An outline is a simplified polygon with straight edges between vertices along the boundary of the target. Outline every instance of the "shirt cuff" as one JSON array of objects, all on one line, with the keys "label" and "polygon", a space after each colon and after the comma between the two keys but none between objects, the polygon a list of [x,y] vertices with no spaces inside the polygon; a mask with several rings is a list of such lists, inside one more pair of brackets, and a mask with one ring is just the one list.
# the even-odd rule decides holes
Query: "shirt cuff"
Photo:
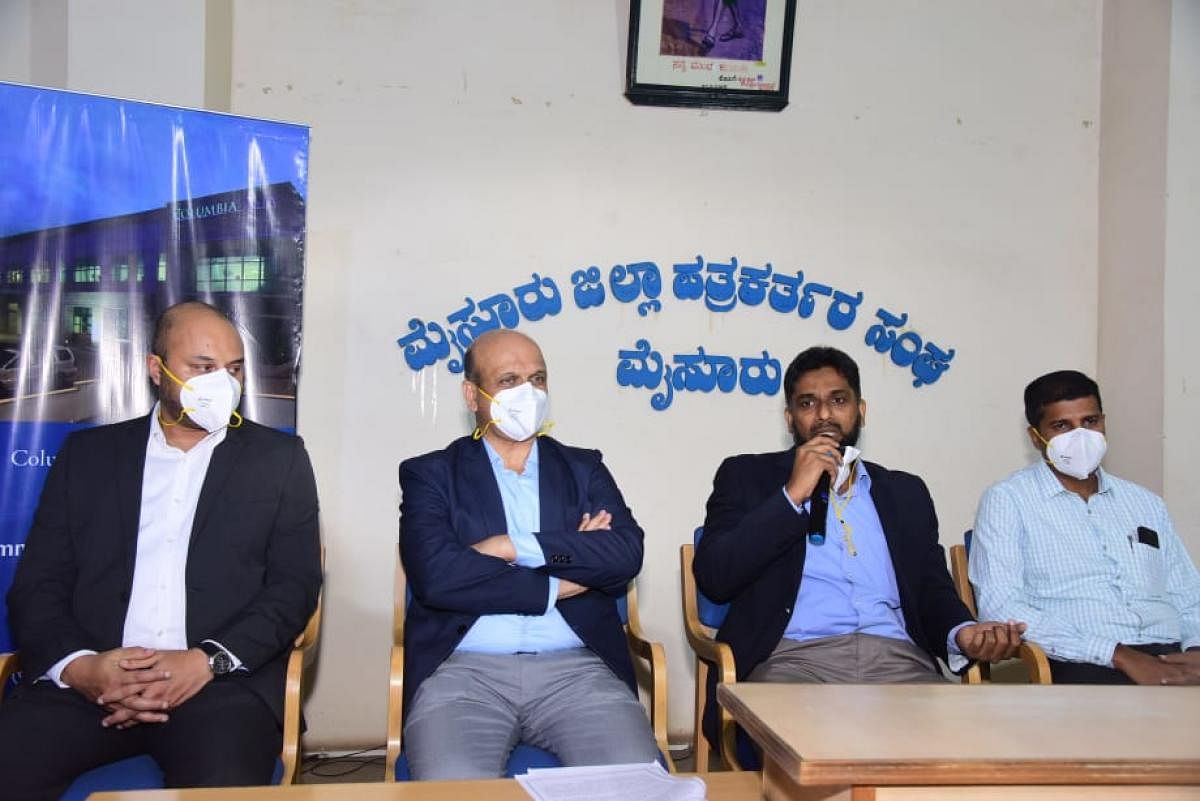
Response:
[{"label": "shirt cuff", "polygon": [[546,565],[546,560],[540,544],[536,537],[528,532],[519,534],[509,533],[509,537],[513,544],[516,555],[515,564],[526,567],[535,568]]},{"label": "shirt cuff", "polygon": [[233,664],[233,670],[243,670],[243,664],[236,655],[221,643],[213,639],[206,639],[201,642],[210,643],[216,646],[226,653],[230,658]]},{"label": "shirt cuff", "polygon": [[967,666],[970,661],[962,652],[958,646],[956,640],[957,633],[966,626],[973,625],[973,621],[966,621],[956,626],[949,632],[947,640],[947,652],[948,656],[947,661],[948,666],[953,673],[957,673]]},{"label": "shirt cuff", "polygon": [[51,666],[44,675],[39,678],[38,681],[49,680],[54,682],[59,688],[68,689],[69,685],[65,684],[61,679],[61,675],[70,662],[81,656],[88,655],[95,655],[97,652],[87,649],[83,649],[71,653]]},{"label": "shirt cuff", "polygon": [[549,584],[548,602],[544,614],[548,614],[555,606],[557,600],[560,583],[560,580],[556,577],[550,575],[548,584]]},{"label": "shirt cuff", "polygon": [[807,500],[799,504],[794,503],[788,494],[785,485],[780,489],[787,501],[798,514],[802,514],[808,512],[808,505],[809,501]]}]

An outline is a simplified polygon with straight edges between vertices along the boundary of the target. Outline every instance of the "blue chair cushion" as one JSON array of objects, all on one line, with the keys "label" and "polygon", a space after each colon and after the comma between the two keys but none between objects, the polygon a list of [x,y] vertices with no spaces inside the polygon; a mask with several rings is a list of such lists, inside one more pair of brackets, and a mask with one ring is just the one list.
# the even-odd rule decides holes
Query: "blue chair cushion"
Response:
[{"label": "blue chair cushion", "polygon": [[[720,628],[728,612],[729,604],[717,604],[709,599],[697,588],[697,611],[700,622],[709,627],[715,629]],[[703,527],[697,527],[694,532],[694,544],[698,545],[703,535]]]},{"label": "blue chair cushion", "polygon": [[[531,768],[546,768],[561,767],[561,763],[553,753],[524,743],[519,743],[510,754],[504,777],[509,778],[526,773]],[[395,768],[395,781],[410,781],[411,777],[406,755],[402,752],[397,760]]]},{"label": "blue chair cushion", "polygon": [[969,553],[970,553],[973,535],[973,529],[969,529],[964,532],[964,542],[965,550],[969,557]]},{"label": "blue chair cushion", "polygon": [[[164,787],[164,778],[162,770],[154,759],[148,755],[139,755],[103,765],[86,772],[78,777],[61,797],[60,801],[84,801],[90,793],[123,790],[160,789]],[[282,761],[277,759],[271,784],[279,784],[282,779],[283,767]]]}]

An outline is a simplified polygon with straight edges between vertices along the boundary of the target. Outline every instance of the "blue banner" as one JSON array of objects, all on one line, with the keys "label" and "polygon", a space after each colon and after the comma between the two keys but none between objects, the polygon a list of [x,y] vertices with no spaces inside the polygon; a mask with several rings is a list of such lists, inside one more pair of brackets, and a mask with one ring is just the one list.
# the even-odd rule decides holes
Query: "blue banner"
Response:
[{"label": "blue banner", "polygon": [[[0,83],[0,442],[4,447],[0,476],[0,593],[6,593],[19,560],[45,477],[65,437],[76,429],[146,414],[155,397],[144,368],[155,318],[167,305],[198,298],[226,311],[240,328],[247,351],[243,412],[248,418],[284,429],[294,428],[304,270],[308,129],[302,126]],[[13,648],[5,618],[0,620],[0,652]]]}]

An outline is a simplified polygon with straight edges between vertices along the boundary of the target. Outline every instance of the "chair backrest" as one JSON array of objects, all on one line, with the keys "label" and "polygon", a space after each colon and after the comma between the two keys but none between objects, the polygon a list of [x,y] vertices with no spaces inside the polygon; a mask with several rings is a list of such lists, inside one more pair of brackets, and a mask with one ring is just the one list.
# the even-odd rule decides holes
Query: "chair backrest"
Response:
[{"label": "chair backrest", "polygon": [[[712,601],[696,588],[694,575],[689,569],[688,574],[682,578],[686,582],[691,582],[691,587],[695,594],[698,620],[704,625],[714,629],[720,628],[728,612],[729,604],[719,604]],[[703,534],[703,526],[695,528],[693,542],[694,546],[698,546]]]},{"label": "chair backrest", "polygon": [[950,553],[951,573],[956,590],[960,598],[967,607],[973,618],[978,615],[976,602],[973,589],[969,577],[969,550],[972,531],[968,529],[964,535],[964,544],[951,546]]}]

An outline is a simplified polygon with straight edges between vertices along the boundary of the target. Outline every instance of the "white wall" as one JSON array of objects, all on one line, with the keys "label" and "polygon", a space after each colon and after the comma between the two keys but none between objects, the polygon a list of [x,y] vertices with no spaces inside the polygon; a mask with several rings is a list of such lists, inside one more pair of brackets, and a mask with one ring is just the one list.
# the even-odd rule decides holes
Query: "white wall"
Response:
[{"label": "white wall", "polygon": [[1164,294],[1164,494],[1177,528],[1188,543],[1194,559],[1200,556],[1200,484],[1197,480],[1196,458],[1200,451],[1200,363],[1195,348],[1200,339],[1200,215],[1200,81],[1200,1],[1178,0],[1172,3],[1170,50],[1170,83],[1167,140],[1166,233]]},{"label": "white wall", "polygon": [[[313,125],[301,425],[318,470],[328,557],[325,627],[309,714],[309,749],[382,743],[400,459],[441,446],[465,430],[457,380],[440,367],[413,375],[395,344],[410,317],[441,319],[463,302],[526,282],[533,271],[553,277],[565,293],[562,314],[523,326],[546,350],[559,439],[601,448],[647,533],[646,564],[640,583],[644,621],[669,650],[673,731],[691,727],[691,669],[679,622],[677,549],[701,518],[713,471],[723,455],[784,446],[780,398],[682,393],[668,412],[652,412],[648,393],[615,385],[616,350],[645,335],[666,355],[704,346],[738,357],[765,347],[784,361],[806,345],[827,341],[859,359],[871,414],[865,444],[870,458],[924,475],[939,505],[945,543],[958,542],[984,486],[1032,457],[1022,433],[1020,391],[1031,377],[1068,364],[1095,374],[1101,333],[1099,267],[1106,241],[1099,230],[1102,24],[1110,20],[1099,2],[802,2],[797,20],[791,106],[778,114],[635,108],[622,99],[627,4],[574,0],[528,0],[519,3],[270,1],[163,4],[122,0],[122,25],[103,21],[104,47],[66,30],[105,11],[95,0],[11,0],[0,8],[1,77],[188,105],[201,104]],[[1197,3],[1172,2],[1163,321],[1162,383],[1146,391],[1162,407],[1164,492],[1196,553],[1200,510],[1189,456],[1198,449],[1196,340],[1198,171]],[[670,265],[698,254],[805,270],[809,278],[867,294],[857,322],[848,332],[832,332],[818,317],[785,321],[759,308],[712,314],[670,296]],[[913,389],[910,375],[864,347],[862,336],[878,305],[909,312],[918,332],[959,351],[950,371],[934,386]],[[570,303],[570,271],[646,259],[658,262],[667,281],[662,313],[645,319],[613,301],[585,313]],[[1156,440],[1128,443],[1133,458],[1158,458]],[[231,60],[232,91],[221,92],[222,66]]]},{"label": "white wall", "polygon": [[[647,392],[615,386],[615,352],[641,335],[671,354],[703,344],[723,353],[748,356],[765,345],[783,360],[818,340],[842,347],[860,361],[871,413],[866,446],[873,459],[925,475],[939,504],[946,542],[958,541],[986,484],[1026,461],[1019,393],[1030,377],[1064,364],[1096,368],[1096,309],[1091,302],[1061,308],[1060,297],[1096,294],[1099,10],[1095,3],[802,3],[797,24],[791,106],[780,115],[635,108],[622,98],[626,4],[547,0],[517,4],[240,2],[234,7],[233,111],[312,124],[309,276],[300,426],[317,461],[328,547],[327,614],[316,690],[308,707],[311,746],[382,742],[397,502],[396,463],[464,433],[457,380],[440,367],[414,377],[395,344],[412,316],[442,318],[463,303],[548,273],[566,290],[574,268],[649,259],[663,267],[702,254],[807,270],[810,278],[867,293],[859,324],[838,334],[815,319],[783,323],[758,309],[715,315],[668,298],[658,318],[643,319],[611,302],[585,313],[567,303],[561,315],[521,327],[542,342],[549,362],[558,438],[601,448],[648,534],[641,595],[651,635],[666,642],[672,669],[671,729],[690,728],[691,672],[679,623],[677,549],[701,518],[713,471],[725,454],[783,446],[780,398],[688,394],[663,414],[649,409]],[[959,352],[942,382],[923,389],[861,343],[874,304],[909,312],[921,332]]]}]

